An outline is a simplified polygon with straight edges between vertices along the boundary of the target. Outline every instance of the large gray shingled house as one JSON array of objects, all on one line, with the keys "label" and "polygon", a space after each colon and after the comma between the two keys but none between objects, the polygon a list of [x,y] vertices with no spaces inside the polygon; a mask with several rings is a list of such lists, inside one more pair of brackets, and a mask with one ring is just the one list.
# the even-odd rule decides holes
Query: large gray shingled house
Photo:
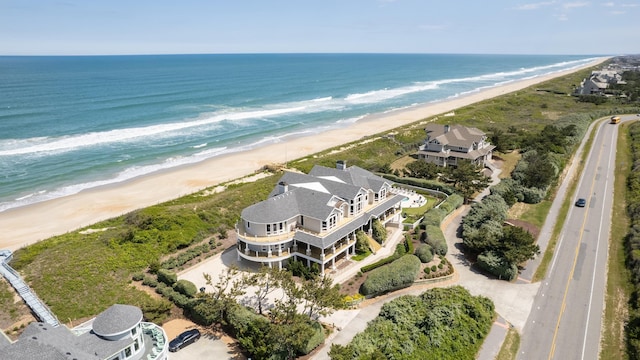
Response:
[{"label": "large gray shingled house", "polygon": [[283,267],[292,259],[305,262],[309,267],[316,263],[322,274],[329,268],[335,269],[337,261],[348,258],[355,253],[356,232],[361,229],[371,229],[372,219],[379,219],[385,224],[400,225],[401,202],[405,196],[395,194],[392,182],[356,166],[347,167],[344,162],[338,161],[336,168],[331,168],[315,165],[309,174],[290,172],[284,174],[268,199],[248,207],[242,211],[241,218],[236,227],[238,260],[242,259],[263,265]]}]

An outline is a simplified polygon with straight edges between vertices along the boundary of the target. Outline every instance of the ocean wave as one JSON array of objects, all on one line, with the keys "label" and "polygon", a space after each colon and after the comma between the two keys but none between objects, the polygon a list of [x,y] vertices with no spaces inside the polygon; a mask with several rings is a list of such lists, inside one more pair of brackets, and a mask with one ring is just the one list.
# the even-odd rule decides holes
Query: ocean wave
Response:
[{"label": "ocean wave", "polygon": [[73,151],[86,147],[120,142],[133,141],[143,138],[154,138],[162,136],[184,135],[178,132],[188,129],[207,126],[225,121],[235,122],[239,121],[274,117],[298,113],[305,113],[320,112],[330,110],[338,110],[344,106],[331,101],[333,97],[323,97],[304,101],[292,102],[273,105],[267,105],[262,108],[248,109],[232,108],[204,114],[193,120],[184,121],[139,127],[125,128],[99,132],[92,132],[83,134],[58,137],[44,137],[24,139],[10,139],[0,141],[0,156],[27,155],[25,154],[48,153],[57,154],[62,152]]}]

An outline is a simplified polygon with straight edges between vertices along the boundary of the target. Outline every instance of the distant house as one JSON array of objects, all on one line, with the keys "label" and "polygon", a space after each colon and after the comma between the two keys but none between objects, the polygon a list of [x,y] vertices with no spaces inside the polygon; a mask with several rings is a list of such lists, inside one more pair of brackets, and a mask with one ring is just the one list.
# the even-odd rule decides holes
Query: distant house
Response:
[{"label": "distant house", "polygon": [[608,89],[611,84],[625,84],[620,73],[617,70],[609,69],[604,70],[592,71],[589,77],[583,80],[578,88],[576,88],[574,94],[577,95],[604,95],[606,90]]},{"label": "distant house", "polygon": [[373,219],[378,219],[385,223],[400,224],[401,202],[405,196],[395,194],[392,182],[356,166],[347,167],[344,162],[338,161],[336,169],[317,165],[307,174],[288,172],[284,174],[268,199],[245,208],[236,227],[238,259],[281,268],[292,260],[302,261],[310,267],[316,264],[322,274],[328,268],[336,269],[336,262],[355,254],[356,234],[358,230],[371,228]]},{"label": "distant house", "polygon": [[0,347],[0,359],[7,360],[42,359],[53,360],[122,360],[126,359],[137,360],[163,360],[168,359],[168,343],[166,334],[162,328],[152,323],[143,322],[142,311],[136,306],[115,304],[93,319],[72,329],[62,326],[54,327],[46,323],[36,322],[29,324],[16,342]]},{"label": "distant house", "polygon": [[450,166],[457,166],[460,160],[469,161],[474,164],[479,165],[484,165],[486,160],[491,160],[492,156],[492,152],[495,147],[488,142],[486,134],[477,128],[461,126],[462,125],[450,125],[428,124],[425,129],[427,137],[424,144],[419,147],[418,156],[421,160],[441,166],[445,167]]}]

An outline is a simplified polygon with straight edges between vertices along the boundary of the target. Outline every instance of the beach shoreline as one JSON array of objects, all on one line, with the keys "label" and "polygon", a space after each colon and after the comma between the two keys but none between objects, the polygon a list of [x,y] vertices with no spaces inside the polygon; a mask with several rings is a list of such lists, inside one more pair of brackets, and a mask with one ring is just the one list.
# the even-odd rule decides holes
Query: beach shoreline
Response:
[{"label": "beach shoreline", "polygon": [[583,66],[530,79],[517,81],[452,98],[379,114],[371,114],[345,128],[336,129],[308,136],[292,137],[281,142],[249,150],[227,154],[197,163],[160,171],[122,182],[86,190],[72,195],[7,210],[0,213],[0,228],[4,229],[0,237],[0,249],[16,250],[29,244],[57,235],[64,234],[131,211],[167,201],[252,174],[268,164],[281,163],[302,158],[338,146],[451,111],[481,101],[523,89],[545,81],[597,65],[609,59],[603,57]]}]

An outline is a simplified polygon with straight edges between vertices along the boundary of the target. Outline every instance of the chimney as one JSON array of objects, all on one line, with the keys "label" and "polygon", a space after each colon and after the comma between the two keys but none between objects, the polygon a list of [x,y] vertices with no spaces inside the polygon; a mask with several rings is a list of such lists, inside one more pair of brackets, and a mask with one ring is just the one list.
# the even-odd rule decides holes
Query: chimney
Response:
[{"label": "chimney", "polygon": [[339,170],[346,170],[346,161],[342,160],[338,160],[336,164],[336,168]]},{"label": "chimney", "polygon": [[277,187],[278,191],[278,195],[283,194],[288,191],[288,185],[284,182],[282,181],[278,183]]},{"label": "chimney", "polygon": [[446,124],[448,125],[444,125],[444,133],[448,133],[450,129],[450,125]]}]

